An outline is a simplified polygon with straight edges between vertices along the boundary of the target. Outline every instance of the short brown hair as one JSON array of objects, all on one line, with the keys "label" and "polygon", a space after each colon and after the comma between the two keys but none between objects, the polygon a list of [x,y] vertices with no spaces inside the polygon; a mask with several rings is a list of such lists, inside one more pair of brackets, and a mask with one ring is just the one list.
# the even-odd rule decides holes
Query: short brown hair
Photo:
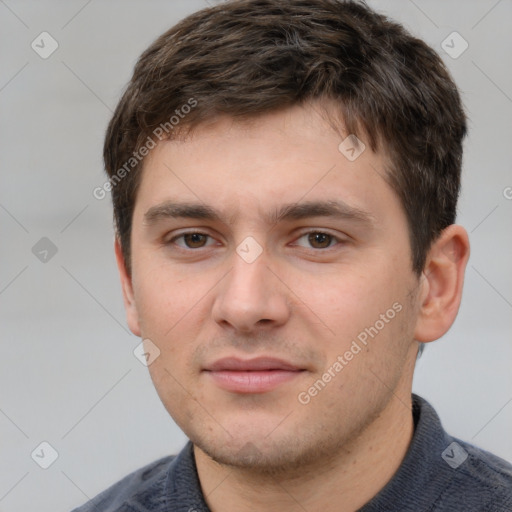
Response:
[{"label": "short brown hair", "polygon": [[[104,161],[111,185],[115,225],[127,267],[130,273],[130,245],[132,218],[143,161],[133,160],[133,170],[126,169],[126,163],[165,125],[166,137],[171,138],[219,115],[226,114],[238,119],[249,118],[311,100],[329,98],[337,102],[346,132],[361,136],[374,151],[382,148],[391,162],[386,178],[397,194],[407,215],[412,253],[412,268],[419,275],[423,269],[428,249],[443,229],[455,222],[457,198],[459,194],[463,139],[466,133],[466,120],[458,91],[440,57],[424,42],[410,35],[402,26],[375,12],[362,2],[337,0],[233,0],[193,13],[159,37],[139,58],[130,82],[116,109],[107,131],[104,147]],[[181,110],[193,100],[195,107]]]}]

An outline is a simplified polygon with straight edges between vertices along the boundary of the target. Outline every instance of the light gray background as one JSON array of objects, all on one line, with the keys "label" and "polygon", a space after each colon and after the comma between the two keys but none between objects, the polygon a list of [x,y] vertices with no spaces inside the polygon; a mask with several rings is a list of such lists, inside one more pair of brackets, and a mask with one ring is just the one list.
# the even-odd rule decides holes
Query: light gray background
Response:
[{"label": "light gray background", "polygon": [[[0,0],[0,132],[2,185],[0,191],[0,218],[2,229],[0,280],[1,330],[0,387],[0,512],[64,512],[87,500],[130,471],[157,458],[178,451],[187,440],[162,407],[145,368],[131,353],[140,341],[127,330],[112,248],[113,238],[110,199],[96,200],[91,191],[104,183],[101,154],[104,130],[137,57],[153,39],[187,14],[206,6],[205,1],[46,1]],[[472,247],[461,310],[453,328],[442,340],[429,345],[417,368],[414,389],[434,404],[448,431],[512,461],[512,371],[512,273],[510,269],[512,246],[512,199],[511,157],[512,146],[511,1],[397,0],[369,3],[402,23],[437,49],[443,56],[463,94],[470,121],[470,134],[467,140],[459,221],[469,231]],[[49,32],[60,46],[48,59],[41,59],[30,44],[43,30]],[[47,470],[39,468],[30,454],[43,441],[49,442],[60,455]],[[455,60],[442,51],[441,42],[455,30],[469,43],[469,48]],[[58,248],[57,254],[43,264],[31,251],[41,237],[48,237]]]}]

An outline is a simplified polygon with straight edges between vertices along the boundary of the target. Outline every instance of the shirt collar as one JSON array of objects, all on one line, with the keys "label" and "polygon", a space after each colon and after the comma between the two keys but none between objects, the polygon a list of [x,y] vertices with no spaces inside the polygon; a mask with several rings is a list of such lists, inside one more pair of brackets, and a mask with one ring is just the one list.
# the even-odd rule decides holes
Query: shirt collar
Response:
[{"label": "shirt collar", "polygon": [[360,509],[360,512],[380,512],[384,510],[392,510],[396,512],[414,510],[418,510],[418,498],[427,495],[434,501],[445,487],[448,480],[453,477],[453,473],[447,463],[440,456],[453,440],[444,430],[437,414],[431,405],[425,400],[413,393],[412,398],[412,411],[415,427],[415,431],[406,455],[396,473],[388,483],[373,499]]}]

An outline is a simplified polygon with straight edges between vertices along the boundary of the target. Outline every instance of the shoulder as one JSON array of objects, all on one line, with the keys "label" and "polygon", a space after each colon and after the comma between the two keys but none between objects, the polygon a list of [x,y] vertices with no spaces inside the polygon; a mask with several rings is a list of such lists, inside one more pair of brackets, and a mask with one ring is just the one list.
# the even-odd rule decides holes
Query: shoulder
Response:
[{"label": "shoulder", "polygon": [[96,512],[100,510],[103,512],[128,512],[136,509],[130,507],[130,502],[142,503],[152,501],[165,499],[164,494],[166,478],[170,464],[177,457],[173,455],[164,457],[134,471],[96,496],[80,507],[73,510],[72,512]]},{"label": "shoulder", "polygon": [[461,440],[454,438],[452,443],[443,453],[443,457],[447,463],[452,465],[451,477],[445,490],[439,499],[437,505],[441,505],[444,501],[456,499],[459,504],[463,503],[469,510],[473,510],[472,506],[486,506],[485,510],[489,512],[503,512],[512,510],[512,465],[503,459],[493,454]]}]

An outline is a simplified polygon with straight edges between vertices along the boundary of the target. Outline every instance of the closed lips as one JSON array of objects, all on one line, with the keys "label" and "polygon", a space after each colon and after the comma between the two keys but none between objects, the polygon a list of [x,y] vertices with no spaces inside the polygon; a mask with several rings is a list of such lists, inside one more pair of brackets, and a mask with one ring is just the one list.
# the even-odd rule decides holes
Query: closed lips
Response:
[{"label": "closed lips", "polygon": [[218,360],[204,369],[211,372],[223,371],[247,372],[256,371],[273,371],[277,370],[286,371],[301,371],[302,369],[288,362],[278,359],[264,357],[248,360],[243,360],[231,357]]}]

